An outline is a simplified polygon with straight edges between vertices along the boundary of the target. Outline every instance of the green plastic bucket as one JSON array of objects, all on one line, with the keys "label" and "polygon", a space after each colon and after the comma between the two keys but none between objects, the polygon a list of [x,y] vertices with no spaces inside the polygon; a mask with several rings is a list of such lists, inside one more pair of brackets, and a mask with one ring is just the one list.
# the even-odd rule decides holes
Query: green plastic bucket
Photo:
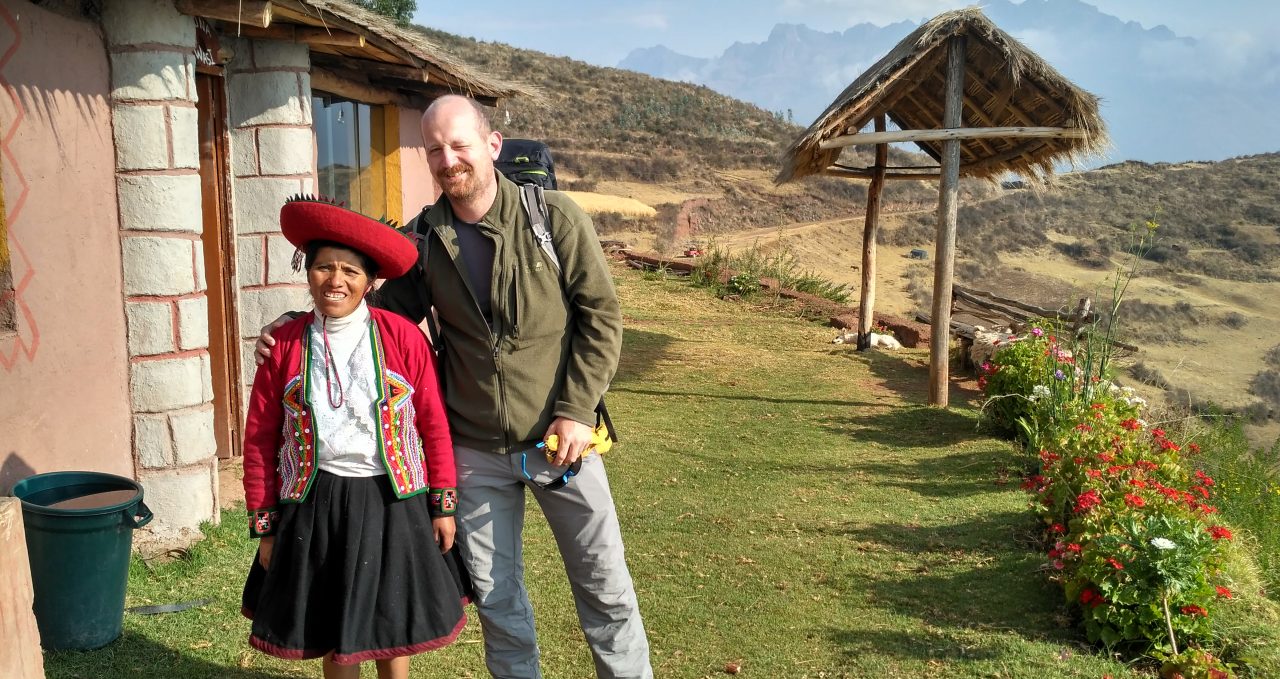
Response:
[{"label": "green plastic bucket", "polygon": [[133,530],[150,522],[153,515],[143,502],[143,487],[128,478],[98,472],[66,471],[34,475],[16,483],[11,493],[21,500],[34,593],[34,609],[43,647],[48,650],[100,648],[121,635]]}]

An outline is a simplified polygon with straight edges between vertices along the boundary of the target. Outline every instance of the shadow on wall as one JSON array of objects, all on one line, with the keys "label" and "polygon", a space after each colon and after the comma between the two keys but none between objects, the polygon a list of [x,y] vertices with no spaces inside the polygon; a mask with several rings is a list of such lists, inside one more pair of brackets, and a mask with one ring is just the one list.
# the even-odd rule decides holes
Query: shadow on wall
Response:
[{"label": "shadow on wall", "polygon": [[17,453],[11,451],[5,455],[4,460],[0,467],[0,495],[9,495],[14,485],[19,481],[35,473],[34,469]]}]

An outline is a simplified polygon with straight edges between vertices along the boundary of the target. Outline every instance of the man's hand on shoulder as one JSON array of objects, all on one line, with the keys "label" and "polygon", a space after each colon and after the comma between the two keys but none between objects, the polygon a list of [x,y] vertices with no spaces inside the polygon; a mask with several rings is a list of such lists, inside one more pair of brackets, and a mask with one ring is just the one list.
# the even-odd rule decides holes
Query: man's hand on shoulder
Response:
[{"label": "man's hand on shoulder", "polygon": [[287,312],[263,328],[256,343],[255,361],[258,366],[263,365],[270,356],[276,342],[273,336],[274,331],[295,319],[302,312]]}]

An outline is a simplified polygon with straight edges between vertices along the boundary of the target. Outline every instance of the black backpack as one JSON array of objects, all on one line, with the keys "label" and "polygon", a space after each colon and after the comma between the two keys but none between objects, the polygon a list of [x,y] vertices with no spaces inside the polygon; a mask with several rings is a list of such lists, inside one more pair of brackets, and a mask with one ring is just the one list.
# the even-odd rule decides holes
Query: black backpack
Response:
[{"label": "black backpack", "polygon": [[499,157],[495,163],[495,168],[510,180],[518,184],[533,184],[549,190],[557,190],[557,185],[554,164],[549,147],[541,141],[522,139],[504,139]]}]

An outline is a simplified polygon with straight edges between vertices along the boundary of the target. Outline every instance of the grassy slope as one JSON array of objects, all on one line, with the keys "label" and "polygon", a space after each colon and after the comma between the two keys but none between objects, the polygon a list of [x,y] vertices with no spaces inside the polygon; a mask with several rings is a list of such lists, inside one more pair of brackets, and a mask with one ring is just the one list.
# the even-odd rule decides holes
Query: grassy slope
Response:
[{"label": "grassy slope", "polygon": [[[926,408],[927,358],[919,352],[861,354],[828,344],[829,330],[782,315],[744,312],[743,305],[715,300],[681,282],[655,280],[618,268],[627,327],[623,363],[609,400],[625,442],[610,457],[610,472],[659,677],[721,677],[726,662],[741,661],[744,677],[1068,677],[1131,676],[1129,669],[1087,652],[1064,616],[1060,596],[1037,571],[1041,560],[1020,541],[1032,524],[1011,472],[1019,464],[1010,446],[975,433],[975,412],[963,406],[970,394],[956,391],[950,412]],[[155,617],[127,616],[124,638],[97,652],[48,655],[47,676],[101,679],[138,676],[249,677],[319,676],[315,663],[280,663],[249,650],[244,640],[249,624],[238,615],[240,585],[253,550],[239,513],[232,511],[187,560],[148,569],[136,562],[130,580],[129,605],[214,598],[206,608]],[[548,677],[567,678],[594,676],[546,524],[531,510],[526,538],[528,572]],[[420,676],[485,677],[477,624],[473,620],[458,645],[414,660]]]}]

